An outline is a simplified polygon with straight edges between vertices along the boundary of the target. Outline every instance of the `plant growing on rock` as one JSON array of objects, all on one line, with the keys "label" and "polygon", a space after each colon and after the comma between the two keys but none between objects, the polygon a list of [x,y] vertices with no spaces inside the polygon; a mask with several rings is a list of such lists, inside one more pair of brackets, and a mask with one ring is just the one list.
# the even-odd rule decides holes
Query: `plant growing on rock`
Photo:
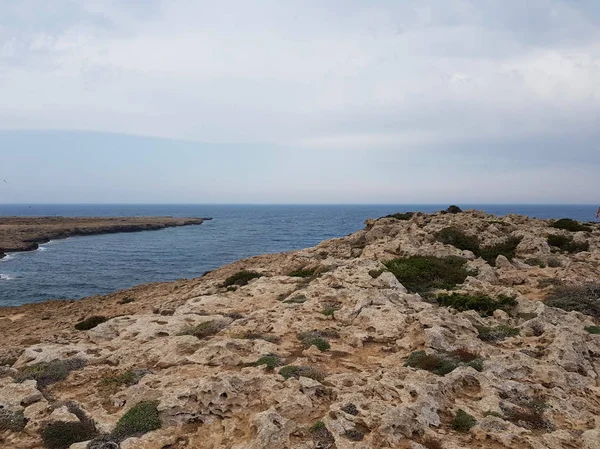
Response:
[{"label": "plant growing on rock", "polygon": [[572,236],[552,235],[547,236],[547,241],[549,245],[564,251],[571,253],[576,253],[589,250],[589,242],[575,242]]},{"label": "plant growing on rock", "polygon": [[308,278],[312,277],[315,273],[316,272],[316,268],[300,268],[302,269],[295,270],[289,273],[288,276],[293,277]]},{"label": "plant growing on rock", "polygon": [[132,408],[121,417],[114,430],[113,434],[119,438],[122,439],[135,435],[140,435],[161,428],[161,423],[159,413],[157,406],[157,402],[141,402]]},{"label": "plant growing on rock", "polygon": [[479,326],[476,327],[478,331],[478,338],[484,341],[500,341],[506,338],[511,337],[518,336],[520,333],[519,329],[504,325],[500,325],[495,327]]},{"label": "plant growing on rock", "polygon": [[7,431],[17,432],[21,432],[24,428],[27,422],[22,411],[18,411],[14,412],[0,407],[0,432]]},{"label": "plant growing on rock", "polygon": [[531,266],[537,266],[541,268],[545,268],[547,266],[546,265],[541,259],[537,258],[529,258],[525,260],[525,263]]},{"label": "plant growing on rock", "polygon": [[454,214],[462,213],[463,212],[461,208],[455,205],[450,205],[446,210],[447,213]]},{"label": "plant growing on rock", "polygon": [[479,371],[483,371],[483,360],[479,355],[463,350],[459,350],[449,353],[440,353],[428,354],[424,351],[417,351],[412,353],[408,358],[405,364],[406,367],[411,367],[426,370],[438,375],[443,376],[453,371],[460,366],[469,366]]},{"label": "plant growing on rock", "polygon": [[99,386],[104,387],[112,387],[129,386],[137,384],[149,371],[142,369],[138,369],[134,370],[128,370],[122,373],[118,374],[110,375],[103,377],[99,383]]},{"label": "plant growing on rock", "polygon": [[479,255],[480,245],[477,237],[468,235],[458,228],[452,227],[448,227],[441,230],[436,236],[438,241],[442,243],[451,245],[459,249],[471,251],[476,255]]},{"label": "plant growing on rock", "polygon": [[411,219],[413,217],[415,213],[413,212],[407,212],[405,213],[397,213],[384,216],[383,218],[391,218],[402,221],[407,221]]},{"label": "plant growing on rock", "polygon": [[541,398],[535,398],[528,400],[518,400],[517,406],[513,407],[505,404],[501,404],[501,408],[504,414],[504,419],[505,419],[521,427],[533,430],[544,430],[549,431],[554,429],[553,424],[545,418],[544,413],[548,406],[545,400]]},{"label": "plant growing on rock", "polygon": [[395,259],[385,262],[386,266],[405,287],[411,291],[419,293],[426,292],[433,289],[450,289],[464,282],[467,276],[474,274],[466,268],[466,260],[460,257],[452,256],[441,258],[430,256],[412,256],[405,258],[401,258]]},{"label": "plant growing on rock", "polygon": [[195,326],[189,327],[185,329],[177,335],[189,335],[194,336],[201,339],[214,335],[221,331],[225,326],[224,322],[220,321],[211,320],[199,324]]},{"label": "plant growing on rock", "polygon": [[351,404],[347,404],[340,409],[343,411],[351,415],[355,416],[359,415],[359,411],[355,404],[349,403]]},{"label": "plant growing on rock", "polygon": [[274,354],[272,354],[265,356],[261,357],[258,361],[254,363],[254,366],[260,366],[264,365],[268,368],[267,369],[271,371],[282,364],[281,359],[278,355]]},{"label": "plant growing on rock", "polygon": [[506,311],[514,307],[518,304],[515,298],[501,295],[495,299],[483,294],[473,294],[454,293],[450,294],[437,295],[436,300],[439,305],[453,308],[460,311],[474,310],[483,316],[488,316],[498,309]]},{"label": "plant growing on rock", "polygon": [[59,421],[50,423],[43,428],[41,434],[45,449],[67,449],[73,444],[80,442],[91,440],[97,434],[93,423],[89,421],[83,422],[63,422]]},{"label": "plant growing on rock", "polygon": [[80,370],[86,365],[84,359],[74,358],[65,360],[54,360],[50,362],[43,362],[21,368],[15,377],[15,382],[22,382],[26,380],[37,380],[38,387],[42,388],[52,384],[66,379],[71,371]]},{"label": "plant growing on rock", "polygon": [[310,430],[311,433],[316,446],[317,447],[331,447],[336,442],[333,436],[326,426],[322,421],[319,421],[313,425]]},{"label": "plant growing on rock", "polygon": [[368,274],[374,279],[376,279],[384,272],[388,270],[384,269],[373,269],[368,272]]},{"label": "plant growing on rock", "polygon": [[306,377],[321,382],[325,379],[325,374],[323,371],[313,367],[305,366],[288,365],[283,367],[279,370],[279,374],[286,379],[293,378],[299,379],[301,377]]},{"label": "plant growing on rock", "polygon": [[588,326],[584,328],[584,330],[591,334],[600,334],[600,326]]},{"label": "plant growing on rock", "polygon": [[453,430],[463,433],[470,432],[471,428],[477,425],[477,421],[474,417],[463,410],[459,409],[455,417],[452,422],[452,426]]},{"label": "plant growing on rock", "polygon": [[75,325],[75,329],[83,331],[84,330],[89,330],[107,321],[109,319],[104,316],[91,316],[79,322]]},{"label": "plant growing on rock", "polygon": [[505,256],[508,260],[512,260],[515,256],[517,247],[522,240],[522,237],[511,236],[505,240],[494,245],[481,247],[479,255],[491,265],[495,266],[496,259],[500,255]]},{"label": "plant growing on rock", "polygon": [[238,286],[244,286],[248,284],[251,280],[262,277],[263,275],[259,273],[251,271],[247,271],[243,270],[244,271],[240,271],[229,277],[224,281],[223,287]]},{"label": "plant growing on rock", "polygon": [[558,286],[551,295],[546,299],[545,303],[547,306],[559,308],[568,311],[575,311],[600,319],[600,284],[593,283],[576,286]]},{"label": "plant growing on rock", "polygon": [[322,352],[330,350],[330,343],[317,332],[303,332],[298,335],[298,338],[302,343],[305,348],[310,348],[311,346],[315,346]]},{"label": "plant growing on rock", "polygon": [[577,232],[581,231],[590,232],[592,230],[590,226],[584,225],[578,221],[571,219],[567,218],[563,218],[558,220],[550,225],[553,228],[559,229],[563,229],[572,232]]}]

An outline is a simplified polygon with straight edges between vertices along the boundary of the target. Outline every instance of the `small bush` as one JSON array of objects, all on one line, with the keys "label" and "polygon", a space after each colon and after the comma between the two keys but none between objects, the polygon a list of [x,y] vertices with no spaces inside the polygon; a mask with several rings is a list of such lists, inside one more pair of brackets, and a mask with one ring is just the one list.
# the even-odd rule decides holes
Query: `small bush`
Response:
[{"label": "small bush", "polygon": [[553,430],[554,426],[544,417],[544,413],[548,406],[546,402],[540,398],[536,398],[526,401],[519,401],[518,407],[509,407],[501,405],[502,410],[504,413],[504,419],[522,427],[533,430]]},{"label": "small bush", "polygon": [[258,361],[254,363],[255,366],[259,366],[266,365],[267,369],[269,370],[273,370],[277,367],[281,365],[281,360],[278,355],[273,354],[261,357]]},{"label": "small bush", "polygon": [[355,416],[359,415],[359,411],[355,405],[351,403],[342,407],[341,410],[351,415]]},{"label": "small bush", "polygon": [[42,429],[41,434],[45,449],[67,449],[73,444],[80,442],[91,440],[96,434],[95,428],[91,422],[59,422],[50,423]]},{"label": "small bush", "polygon": [[593,334],[600,334],[600,326],[588,326],[584,328],[588,333]]},{"label": "small bush", "polygon": [[328,341],[320,336],[319,334],[312,332],[304,332],[300,334],[299,333],[298,338],[302,343],[305,348],[309,348],[314,345],[322,352],[330,350],[330,345]]},{"label": "small bush", "polygon": [[261,333],[247,332],[243,334],[242,333],[241,338],[249,340],[263,340],[272,343],[278,343],[280,340],[279,336]]},{"label": "small bush", "polygon": [[563,251],[571,253],[576,253],[589,250],[589,242],[575,242],[572,236],[567,237],[559,235],[549,235],[547,238],[548,245],[558,248]]},{"label": "small bush", "polygon": [[128,370],[120,374],[106,376],[99,381],[99,386],[104,387],[112,387],[129,386],[137,384],[149,371],[142,369],[138,369],[136,370]]},{"label": "small bush", "polygon": [[107,321],[109,319],[104,316],[92,316],[84,320],[79,322],[75,325],[75,329],[82,331],[85,330],[89,330]]},{"label": "small bush", "polygon": [[345,437],[352,441],[357,441],[355,442],[361,441],[364,439],[366,432],[362,427],[357,425],[354,429],[347,430],[344,434]]},{"label": "small bush", "polygon": [[480,250],[479,240],[473,236],[469,236],[459,229],[453,227],[449,227],[441,230],[437,235],[437,240],[442,243],[451,245],[459,249],[471,251],[476,255],[478,255]]},{"label": "small bush", "polygon": [[452,426],[453,430],[463,433],[469,432],[471,428],[477,424],[477,420],[471,415],[461,409],[459,409],[453,421],[452,422]]},{"label": "small bush", "polygon": [[15,382],[22,382],[26,380],[36,380],[40,388],[45,387],[52,384],[66,379],[71,371],[80,370],[85,366],[85,362],[83,359],[73,358],[75,359],[60,360],[56,360],[49,362],[44,362],[23,367],[15,377]]},{"label": "small bush", "polygon": [[279,371],[279,374],[285,378],[286,380],[292,377],[297,379],[300,377],[306,377],[321,382],[325,379],[325,375],[323,371],[315,368],[306,366],[301,366],[290,365],[282,367]]},{"label": "small bush", "polygon": [[250,271],[240,271],[229,277],[224,281],[223,287],[238,286],[244,286],[248,284],[251,280],[262,277],[262,274],[256,272]]},{"label": "small bush", "polygon": [[113,433],[116,436],[122,439],[135,435],[140,435],[161,428],[161,422],[156,402],[143,402],[138,404],[123,415],[117,424]]},{"label": "small bush", "polygon": [[446,210],[447,213],[454,214],[462,213],[463,212],[461,208],[455,205],[450,205]]},{"label": "small bush", "polygon": [[0,407],[0,432],[7,431],[17,432],[21,432],[24,428],[26,426],[27,422],[22,411],[14,412],[8,410]]},{"label": "small bush", "polygon": [[301,295],[297,295],[289,299],[283,301],[284,304],[301,304],[307,301],[308,300],[305,295],[299,294]]},{"label": "small bush", "polygon": [[586,226],[575,220],[567,218],[562,218],[550,225],[552,228],[563,229],[571,232],[575,232],[584,231],[589,232],[592,230],[590,226]]},{"label": "small bush", "polygon": [[374,270],[370,270],[368,273],[373,279],[377,279],[383,272],[388,271],[385,269],[372,269]]},{"label": "small bush", "polygon": [[451,307],[460,311],[474,310],[483,316],[488,316],[498,309],[506,311],[510,309],[518,304],[515,298],[504,296],[499,296],[496,300],[486,295],[480,294],[475,295],[458,293],[437,295],[436,300],[441,306]]},{"label": "small bush", "polygon": [[552,257],[548,259],[547,262],[548,267],[555,268],[561,267],[562,266],[562,262],[558,258],[554,257]]},{"label": "small bush", "polygon": [[187,328],[177,335],[191,335],[201,339],[214,335],[221,331],[225,326],[225,322],[211,320],[199,324],[195,326]]},{"label": "small bush", "polygon": [[416,351],[409,356],[405,364],[406,367],[411,367],[426,370],[438,375],[443,376],[453,371],[460,366],[470,366],[479,371],[483,370],[483,360],[479,358],[473,359],[466,363],[460,360],[457,356],[453,356],[452,353],[448,354],[433,354],[429,355],[424,351]]},{"label": "small bush", "polygon": [[293,277],[308,278],[312,277],[315,273],[316,272],[316,268],[309,269],[305,268],[301,269],[299,269],[292,272],[288,274],[288,276]]},{"label": "small bush", "polygon": [[538,287],[542,288],[546,288],[551,286],[555,287],[564,285],[564,282],[559,278],[541,278],[543,279],[539,279],[537,283]]},{"label": "small bush", "polygon": [[322,421],[319,421],[313,425],[310,430],[316,447],[321,447],[325,448],[332,447],[335,442],[335,440],[333,436],[326,426]]},{"label": "small bush", "polygon": [[382,218],[392,218],[397,220],[406,221],[410,220],[414,215],[416,213],[412,212],[407,212],[405,213],[398,213],[387,215]]},{"label": "small bush", "polygon": [[464,282],[467,276],[473,274],[465,266],[467,261],[460,257],[452,256],[441,258],[430,256],[410,256],[412,257],[395,259],[385,262],[386,266],[405,287],[413,292],[424,292],[434,289],[450,289]]},{"label": "small bush", "polygon": [[131,297],[126,297],[124,298],[117,303],[122,305],[126,304],[131,303],[135,301],[135,299]]},{"label": "small bush", "polygon": [[484,341],[500,341],[506,338],[511,337],[518,336],[520,333],[519,329],[510,327],[505,325],[500,325],[495,327],[477,326],[478,334],[478,338]]},{"label": "small bush", "polygon": [[559,308],[568,311],[575,311],[600,319],[600,284],[588,284],[574,287],[564,286],[558,286],[545,302],[547,306]]},{"label": "small bush", "polygon": [[336,311],[339,310],[339,307],[337,307],[329,305],[324,305],[321,312],[323,315],[328,316],[334,317]]},{"label": "small bush", "polygon": [[523,237],[513,237],[511,236],[504,241],[491,246],[485,246],[480,248],[480,256],[490,264],[490,265],[495,266],[495,261],[499,255],[504,255],[508,260],[512,260],[515,256],[516,251],[517,247],[521,241]]},{"label": "small bush", "polygon": [[545,268],[547,266],[546,265],[541,259],[537,258],[529,258],[525,260],[525,263],[531,266],[537,266],[541,268]]}]

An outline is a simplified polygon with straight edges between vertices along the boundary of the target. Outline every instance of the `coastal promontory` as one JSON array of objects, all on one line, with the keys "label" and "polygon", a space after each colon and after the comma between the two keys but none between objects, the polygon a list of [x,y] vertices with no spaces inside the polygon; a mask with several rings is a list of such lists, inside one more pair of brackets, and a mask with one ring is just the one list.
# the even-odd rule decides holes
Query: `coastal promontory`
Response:
[{"label": "coastal promontory", "polygon": [[144,285],[105,296],[72,301],[57,301],[0,309],[0,448],[240,449],[387,448],[414,449],[600,449],[600,227],[568,220],[542,220],[516,215],[500,217],[477,211],[434,214],[406,213],[367,221],[366,228],[346,237],[325,241],[310,249],[247,258],[190,280]]}]

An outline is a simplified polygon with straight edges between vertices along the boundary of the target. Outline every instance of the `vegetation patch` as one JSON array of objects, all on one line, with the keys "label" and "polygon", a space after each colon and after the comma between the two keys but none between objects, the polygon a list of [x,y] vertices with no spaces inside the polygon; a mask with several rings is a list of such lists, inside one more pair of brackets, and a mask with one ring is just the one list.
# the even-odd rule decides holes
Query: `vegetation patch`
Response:
[{"label": "vegetation patch", "polygon": [[342,407],[341,410],[353,416],[355,416],[359,415],[359,411],[356,406],[355,404],[349,403]]},{"label": "vegetation patch", "polygon": [[452,429],[458,432],[465,433],[470,432],[471,428],[477,425],[477,421],[474,417],[463,410],[459,409],[455,417],[452,422]]},{"label": "vegetation patch", "polygon": [[512,260],[515,256],[516,251],[517,247],[522,240],[522,237],[517,237],[511,236],[505,240],[494,245],[481,247],[479,255],[491,265],[495,267],[495,263],[498,256],[501,255],[505,256],[508,260]]},{"label": "vegetation patch", "polygon": [[589,242],[575,242],[572,236],[550,235],[546,238],[549,245],[564,251],[571,253],[576,253],[589,250]]},{"label": "vegetation patch", "polygon": [[26,380],[36,380],[40,388],[47,386],[66,379],[71,371],[80,370],[86,365],[84,359],[74,358],[65,360],[56,360],[49,362],[43,362],[21,368],[15,377],[15,382],[22,382]]},{"label": "vegetation patch", "polygon": [[458,228],[453,227],[449,227],[441,230],[437,235],[437,240],[442,243],[451,245],[459,249],[471,251],[476,255],[478,255],[480,250],[480,245],[477,237],[468,235]]},{"label": "vegetation patch", "polygon": [[293,277],[308,278],[313,277],[316,271],[316,268],[303,268],[301,269],[295,270],[288,274],[288,276]]},{"label": "vegetation patch", "polygon": [[92,316],[84,320],[79,322],[75,325],[75,329],[82,331],[91,329],[107,321],[109,319],[104,316]]},{"label": "vegetation patch", "polygon": [[22,411],[14,412],[0,407],[0,432],[7,431],[17,432],[21,432],[24,428],[27,422]]},{"label": "vegetation patch", "polygon": [[575,311],[600,319],[600,284],[596,283],[592,284],[587,284],[579,286],[558,286],[545,302],[547,306],[559,308],[568,311]]},{"label": "vegetation patch", "polygon": [[334,317],[335,312],[339,310],[340,306],[337,304],[324,304],[321,313],[326,316],[329,316]]},{"label": "vegetation patch", "polygon": [[560,259],[555,257],[552,257],[548,259],[547,262],[548,267],[553,268],[557,268],[562,266],[562,263]]},{"label": "vegetation patch", "polygon": [[395,259],[385,262],[385,265],[406,288],[413,292],[426,292],[433,289],[450,289],[464,282],[467,276],[474,274],[466,268],[466,260],[460,257],[455,256],[451,256],[440,258],[433,256],[413,256],[406,258],[401,258]]},{"label": "vegetation patch", "polygon": [[474,310],[483,316],[487,316],[492,315],[494,311],[499,309],[507,311],[514,307],[518,304],[515,298],[501,295],[495,299],[486,295],[480,294],[471,295],[471,294],[454,293],[450,294],[437,295],[436,300],[439,305],[453,308],[460,311]]},{"label": "vegetation patch", "polygon": [[241,338],[249,340],[263,340],[272,343],[277,344],[280,340],[279,336],[263,333],[247,332],[243,334],[242,333]]},{"label": "vegetation patch", "polygon": [[224,322],[220,321],[211,320],[199,324],[195,326],[189,327],[185,329],[177,335],[191,335],[201,339],[214,335],[221,331],[225,326]]},{"label": "vegetation patch", "polygon": [[368,273],[373,279],[377,279],[383,272],[387,271],[387,269],[373,269],[372,271],[371,269]]},{"label": "vegetation patch", "polygon": [[141,435],[160,428],[161,424],[159,413],[156,402],[141,402],[127,412],[123,416],[119,421],[116,426],[113,434],[119,438],[122,439],[135,435]]},{"label": "vegetation patch", "polygon": [[421,445],[428,449],[443,449],[443,447],[439,440],[434,439],[430,438],[427,438],[421,442]]},{"label": "vegetation patch", "polygon": [[126,304],[131,303],[135,301],[135,299],[131,297],[126,297],[124,298],[117,303],[122,305]]},{"label": "vegetation patch", "polygon": [[520,313],[516,316],[518,316],[518,318],[528,321],[538,317],[538,314],[536,313]]},{"label": "vegetation patch", "polygon": [[288,299],[283,301],[284,304],[301,304],[307,301],[308,300],[306,296],[302,294],[300,294]]},{"label": "vegetation patch", "polygon": [[537,266],[541,268],[546,268],[546,265],[541,259],[537,258],[529,258],[525,260],[525,263],[531,266]]},{"label": "vegetation patch", "polygon": [[426,370],[438,375],[443,376],[453,371],[460,366],[469,366],[479,371],[483,371],[483,360],[478,354],[472,353],[463,349],[449,353],[442,353],[428,354],[424,351],[417,351],[412,353],[408,358],[405,364],[406,367],[411,367]]},{"label": "vegetation patch", "polygon": [[588,326],[584,328],[588,333],[593,334],[600,334],[600,326]]},{"label": "vegetation patch", "polygon": [[266,366],[268,370],[273,370],[277,367],[282,365],[282,363],[281,359],[278,355],[274,354],[269,354],[269,355],[261,357],[258,361],[254,363],[254,366],[260,366],[264,365]]},{"label": "vegetation patch", "polygon": [[323,448],[327,448],[331,447],[335,444],[335,440],[333,436],[326,426],[322,421],[319,421],[313,425],[310,430],[316,447]]},{"label": "vegetation patch", "polygon": [[479,326],[476,327],[478,331],[478,338],[484,341],[500,341],[506,338],[511,337],[518,336],[520,333],[519,329],[504,325],[500,325],[495,327]]},{"label": "vegetation patch", "polygon": [[298,338],[302,343],[305,348],[310,348],[311,346],[315,346],[322,352],[330,350],[330,343],[317,332],[303,332],[298,335]]},{"label": "vegetation patch", "polygon": [[325,379],[325,374],[323,371],[313,367],[305,366],[288,365],[283,367],[279,370],[279,374],[286,379],[293,378],[299,379],[301,377],[306,377],[321,382]]},{"label": "vegetation patch", "polygon": [[355,424],[355,428],[353,429],[347,430],[344,434],[345,437],[352,441],[362,441],[367,433],[368,433],[368,429],[364,426],[359,424]]},{"label": "vegetation patch", "polygon": [[91,440],[97,434],[93,423],[89,421],[83,422],[63,422],[59,421],[50,423],[42,429],[41,434],[45,449],[67,449],[73,444],[80,442]]},{"label": "vegetation patch", "polygon": [[516,408],[502,404],[501,408],[504,414],[504,419],[509,421],[521,427],[533,430],[553,430],[555,426],[545,418],[544,413],[548,406],[544,399],[539,398],[535,398],[530,400],[521,400]]},{"label": "vegetation patch", "polygon": [[238,286],[244,286],[248,284],[251,280],[262,277],[263,275],[259,273],[251,271],[247,271],[243,270],[244,271],[240,271],[229,277],[224,281],[223,287]]},{"label": "vegetation patch", "polygon": [[461,213],[463,212],[461,208],[455,205],[450,205],[445,211],[446,213],[455,214]]},{"label": "vegetation patch", "polygon": [[128,370],[120,374],[110,375],[103,377],[99,383],[99,386],[104,387],[114,387],[129,386],[137,384],[149,371],[142,369],[137,369],[135,370]]},{"label": "vegetation patch", "polygon": [[561,229],[566,230],[572,232],[577,232],[582,231],[587,232],[591,232],[592,230],[591,226],[584,225],[578,221],[572,219],[566,218],[562,218],[550,225],[553,228]]},{"label": "vegetation patch", "polygon": [[412,212],[406,212],[404,213],[398,213],[387,215],[382,218],[392,218],[397,220],[406,221],[410,220],[414,215],[416,213]]}]

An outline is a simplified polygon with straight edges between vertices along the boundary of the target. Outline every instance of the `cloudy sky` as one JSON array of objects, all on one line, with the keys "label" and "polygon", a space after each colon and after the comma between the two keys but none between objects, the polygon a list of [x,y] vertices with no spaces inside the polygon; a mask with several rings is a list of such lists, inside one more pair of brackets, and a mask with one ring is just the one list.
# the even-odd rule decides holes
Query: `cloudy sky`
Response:
[{"label": "cloudy sky", "polygon": [[0,179],[0,202],[151,202],[366,203],[600,203],[600,2],[596,0],[321,0],[286,1],[215,0],[0,0]]}]

